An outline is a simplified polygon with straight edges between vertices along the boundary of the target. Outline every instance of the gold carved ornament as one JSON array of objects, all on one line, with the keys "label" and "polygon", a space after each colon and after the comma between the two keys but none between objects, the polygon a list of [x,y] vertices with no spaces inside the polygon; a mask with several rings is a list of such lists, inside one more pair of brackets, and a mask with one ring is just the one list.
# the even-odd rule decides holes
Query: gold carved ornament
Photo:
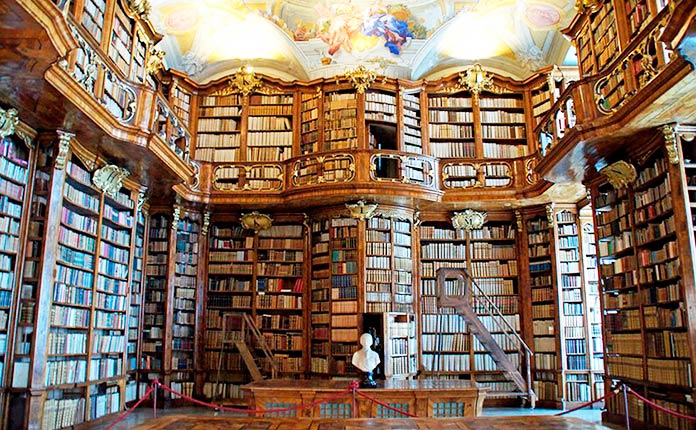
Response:
[{"label": "gold carved ornament", "polygon": [[238,92],[245,96],[261,88],[262,88],[262,81],[253,71],[251,67],[246,65],[239,68],[228,81],[229,85],[228,87],[215,94],[218,95],[229,95]]},{"label": "gold carved ornament", "polygon": [[111,198],[115,197],[122,186],[122,180],[131,174],[128,170],[114,165],[106,165],[94,172],[92,181],[96,188],[102,191]]},{"label": "gold carved ornament", "polygon": [[679,153],[677,143],[676,124],[666,124],[660,128],[665,138],[665,145],[668,155],[668,159],[671,164],[675,165],[679,164]]},{"label": "gold carved ornament", "polygon": [[246,229],[253,230],[258,233],[260,231],[269,229],[272,225],[273,221],[269,215],[259,213],[258,211],[254,211],[246,214],[242,214],[241,219],[241,223],[242,227]]},{"label": "gold carved ornament", "polygon": [[504,89],[494,84],[488,72],[484,71],[479,63],[469,66],[463,71],[459,73],[459,78],[452,91],[467,90],[473,94],[474,98],[478,98],[481,92],[485,91],[495,93],[502,93]]},{"label": "gold carved ornament", "polygon": [[621,160],[605,167],[600,170],[599,173],[605,176],[610,184],[616,189],[623,187],[634,181],[637,177],[637,173],[635,167],[631,164],[625,161]]},{"label": "gold carved ornament", "polygon": [[135,13],[140,16],[147,17],[151,10],[151,6],[148,0],[128,0],[128,7]]},{"label": "gold carved ornament", "polygon": [[9,136],[15,133],[15,129],[19,123],[18,111],[13,108],[6,110],[0,108],[0,138],[4,138]]},{"label": "gold carved ornament", "polygon": [[153,46],[150,49],[148,59],[146,66],[146,72],[149,74],[155,74],[164,68],[163,60],[165,56],[165,52]]},{"label": "gold carved ornament", "polygon": [[550,225],[554,225],[555,219],[555,205],[554,203],[550,203],[545,206],[548,224]]},{"label": "gold carved ornament", "polygon": [[58,153],[56,157],[55,164],[56,169],[62,170],[65,167],[70,146],[70,142],[73,137],[75,137],[75,134],[67,132],[61,130],[57,130],[59,141]]},{"label": "gold carved ornament", "polygon": [[210,211],[205,211],[203,215],[203,223],[201,228],[201,232],[202,236],[207,236],[209,231],[211,215]]},{"label": "gold carved ornament", "polygon": [[463,229],[467,231],[481,229],[487,218],[487,212],[483,212],[467,209],[462,212],[455,212],[453,217],[451,218],[452,224],[455,229]]},{"label": "gold carved ornament", "polygon": [[345,72],[344,76],[348,79],[355,89],[358,94],[362,93],[376,80],[377,76],[377,72],[373,70],[367,68],[363,65],[359,65],[358,67],[352,70]]},{"label": "gold carved ornament", "polygon": [[365,220],[373,217],[378,206],[376,203],[367,203],[363,200],[359,200],[359,201],[353,204],[349,203],[344,204],[349,211],[349,214],[352,218]]}]

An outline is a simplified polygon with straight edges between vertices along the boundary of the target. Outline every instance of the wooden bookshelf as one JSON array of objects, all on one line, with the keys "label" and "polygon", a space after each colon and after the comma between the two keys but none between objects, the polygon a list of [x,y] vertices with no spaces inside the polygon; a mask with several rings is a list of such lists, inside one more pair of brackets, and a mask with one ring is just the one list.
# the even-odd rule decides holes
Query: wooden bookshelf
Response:
[{"label": "wooden bookshelf", "polygon": [[192,106],[193,96],[191,91],[179,85],[176,79],[171,86],[169,97],[173,110],[177,117],[187,126],[191,126]]},{"label": "wooden bookshelf", "polygon": [[398,115],[397,108],[397,97],[395,93],[383,90],[367,90],[365,94],[364,108],[365,130],[368,142],[367,147],[371,149],[379,149],[394,150],[398,149],[397,120]]},{"label": "wooden bookshelf", "polygon": [[406,152],[421,154],[423,153],[423,139],[421,129],[422,125],[421,120],[421,93],[417,92],[413,93],[404,91],[401,95],[401,101],[403,109],[403,115],[402,119],[403,125],[403,136],[402,140],[403,144],[402,148]]},{"label": "wooden bookshelf", "polygon": [[505,94],[495,95],[483,93],[478,100],[480,118],[481,136],[483,148],[483,158],[514,158],[523,156],[527,154],[526,127],[523,98],[523,94]]},{"label": "wooden bookshelf", "polygon": [[331,291],[332,281],[331,277],[332,261],[331,221],[327,219],[313,220],[311,224],[311,237],[310,241],[311,251],[310,310],[309,335],[311,340],[309,348],[311,357],[309,367],[310,374],[321,374],[325,375],[329,373],[329,365],[331,354],[330,326],[331,320]]},{"label": "wooden bookshelf", "polygon": [[[30,353],[34,342],[33,333],[34,311],[37,286],[37,282],[26,282],[27,278],[36,279],[41,247],[24,249],[21,239],[30,224],[30,233],[38,232],[43,225],[41,216],[45,215],[45,203],[36,198],[36,205],[30,200],[32,181],[30,166],[33,153],[16,135],[0,138],[0,312],[0,386],[4,390],[0,396],[0,419],[4,419],[8,395],[13,397],[6,388],[28,388],[29,371],[31,358]],[[36,219],[32,219],[22,208],[27,206],[30,201],[35,209]],[[47,183],[39,183],[34,173],[34,187],[48,187]]]},{"label": "wooden bookshelf", "polygon": [[294,94],[270,95],[251,94],[249,98],[249,105],[247,110],[246,157],[246,161],[281,161],[292,157],[293,145],[294,115]]},{"label": "wooden bookshelf", "polygon": [[209,95],[200,96],[197,124],[197,134],[195,158],[201,161],[218,162],[231,162],[240,160],[242,101],[242,96],[237,94],[223,96]]},{"label": "wooden bookshelf", "polygon": [[113,60],[116,65],[125,75],[129,74],[132,59],[133,29],[133,24],[119,7],[116,6],[111,28],[111,37],[108,52],[109,57]]},{"label": "wooden bookshelf", "polygon": [[611,1],[605,1],[599,8],[590,18],[590,26],[592,37],[594,53],[598,72],[602,71],[616,56],[619,50],[619,36],[614,6]]},{"label": "wooden bookshelf", "polygon": [[384,376],[388,379],[410,379],[416,376],[418,370],[417,361],[418,356],[417,339],[417,326],[415,314],[411,313],[391,312],[383,313],[384,320],[383,327],[385,328],[384,343]]},{"label": "wooden bookshelf", "polygon": [[319,132],[320,128],[320,114],[322,107],[321,103],[322,101],[321,90],[311,93],[301,93],[300,133],[300,155],[305,155],[317,152],[320,148],[319,144],[320,140]]},{"label": "wooden bookshelf", "polygon": [[147,387],[146,383],[142,382],[139,373],[141,358],[141,339],[145,293],[144,282],[148,224],[148,218],[141,208],[136,214],[136,222],[131,270],[132,271],[129,294],[129,299],[130,306],[128,320],[127,363],[127,371],[128,379],[126,383],[126,392],[125,399],[127,403],[140,398],[144,393]]},{"label": "wooden bookshelf", "polygon": [[[625,188],[615,189],[607,184],[597,184],[593,190],[601,279],[605,337],[605,364],[608,383],[614,380],[621,380],[643,395],[671,409],[693,414],[693,406],[688,400],[692,394],[693,357],[689,348],[689,322],[685,312],[689,302],[685,287],[693,277],[693,269],[686,263],[684,250],[693,247],[687,235],[678,233],[681,208],[688,206],[688,193],[683,193],[682,175],[688,178],[688,170],[681,171],[677,166],[669,163],[665,154],[658,147],[637,168],[637,180]],[[691,428],[691,424],[673,419],[660,412],[650,411],[640,403],[632,402],[628,406],[631,418],[637,422],[674,428]],[[624,408],[617,402],[609,400],[604,418],[616,421]]]},{"label": "wooden bookshelf", "polygon": [[353,149],[358,147],[358,113],[357,96],[354,91],[336,90],[334,91],[325,91],[322,103],[324,115],[323,122],[323,150],[327,151],[343,149]]},{"label": "wooden bookshelf", "polygon": [[476,152],[474,134],[474,114],[471,94],[461,93],[456,95],[428,94],[428,133],[430,145],[430,155],[441,158],[476,158]]},{"label": "wooden bookshelf", "polygon": [[560,382],[559,362],[561,358],[559,347],[556,338],[558,327],[558,295],[554,286],[554,275],[553,264],[551,255],[553,248],[552,244],[554,236],[546,214],[533,215],[526,219],[525,226],[529,249],[528,254],[531,295],[532,327],[532,345],[534,353],[533,379],[535,391],[541,403],[557,404],[562,394],[562,388]]},{"label": "wooden bookshelf", "polygon": [[[243,312],[251,313],[253,293],[252,288],[255,260],[255,238],[252,230],[244,230],[238,222],[228,221],[217,221],[212,224],[209,243],[205,338],[204,339],[204,368],[208,370],[203,392],[206,398],[215,398],[229,399],[241,397],[240,387],[242,383],[246,382],[240,356],[237,351],[226,350],[221,361],[224,315],[228,313]],[[221,367],[218,385],[217,366]]]},{"label": "wooden bookshelf", "polygon": [[101,41],[104,28],[104,22],[107,5],[105,0],[85,0],[83,3],[83,7],[81,11],[76,11],[76,16],[79,18],[82,25],[94,38],[99,44]]}]

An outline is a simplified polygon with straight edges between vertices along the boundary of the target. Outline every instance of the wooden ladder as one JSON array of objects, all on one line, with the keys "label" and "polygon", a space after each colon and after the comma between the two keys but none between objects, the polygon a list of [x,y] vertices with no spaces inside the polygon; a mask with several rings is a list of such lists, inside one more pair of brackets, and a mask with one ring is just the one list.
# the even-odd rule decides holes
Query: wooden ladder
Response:
[{"label": "wooden ladder", "polygon": [[[438,295],[439,305],[453,307],[462,318],[467,322],[470,331],[479,341],[508,380],[512,381],[519,391],[509,393],[493,392],[493,394],[516,396],[525,398],[534,409],[537,398],[531,383],[531,358],[533,354],[531,350],[504,317],[498,308],[475,282],[465,269],[453,268],[439,268],[437,274]],[[481,321],[471,304],[472,289],[476,289],[477,300],[485,306],[487,313],[505,335],[517,344],[526,369],[526,378],[512,361],[508,357],[505,351],[496,341],[489,330]],[[447,291],[447,281],[451,279],[455,279],[459,282],[456,291]]]},{"label": "wooden ladder", "polygon": [[221,372],[225,354],[235,349],[239,352],[242,359],[249,372],[253,381],[259,381],[264,379],[260,366],[249,345],[254,342],[263,353],[262,359],[265,359],[270,366],[271,374],[271,379],[275,379],[277,372],[277,363],[273,354],[265,341],[265,339],[257,327],[253,319],[247,313],[226,313],[222,315],[223,320],[221,349],[218,361],[215,390],[216,396],[219,391],[219,386],[221,382]]}]

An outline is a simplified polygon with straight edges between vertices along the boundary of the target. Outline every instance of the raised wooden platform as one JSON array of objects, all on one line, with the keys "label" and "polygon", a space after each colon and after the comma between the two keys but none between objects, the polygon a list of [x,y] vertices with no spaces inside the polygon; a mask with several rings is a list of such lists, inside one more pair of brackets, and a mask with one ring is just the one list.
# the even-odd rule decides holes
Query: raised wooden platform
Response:
[{"label": "raised wooden platform", "polygon": [[420,418],[402,419],[331,419],[309,418],[249,418],[188,416],[174,415],[152,420],[131,430],[296,430],[355,430],[359,429],[402,430],[612,430],[606,427],[575,418],[548,416],[524,416],[448,418],[444,419]]},{"label": "raised wooden platform", "polygon": [[[416,416],[433,418],[475,416],[480,415],[488,387],[481,387],[467,380],[391,380],[378,382],[377,388],[357,389],[367,395],[394,408]],[[286,408],[316,402],[339,395],[350,387],[351,380],[265,380],[248,384],[242,387],[251,410],[265,410]],[[349,394],[300,410],[295,410],[265,415],[276,417],[356,418],[404,418],[408,416],[401,414],[357,394],[355,398],[355,414],[353,414],[353,395]]]}]

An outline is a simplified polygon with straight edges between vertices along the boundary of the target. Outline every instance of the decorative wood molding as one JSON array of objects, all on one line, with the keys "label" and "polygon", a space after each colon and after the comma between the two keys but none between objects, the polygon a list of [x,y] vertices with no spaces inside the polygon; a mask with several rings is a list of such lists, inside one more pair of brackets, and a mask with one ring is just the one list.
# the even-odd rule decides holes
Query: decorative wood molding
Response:
[{"label": "decorative wood molding", "polygon": [[635,181],[637,174],[635,167],[631,164],[625,161],[621,160],[605,167],[600,170],[599,173],[605,176],[610,184],[616,189],[623,187]]},{"label": "decorative wood molding", "polygon": [[660,128],[665,138],[665,147],[667,151],[668,157],[669,162],[674,165],[679,165],[679,153],[677,143],[677,134],[676,129],[678,126],[678,124],[666,124]]},{"label": "decorative wood molding", "polygon": [[58,153],[56,157],[55,164],[55,168],[59,170],[63,170],[66,164],[67,158],[70,148],[70,142],[75,135],[76,134],[60,130],[57,130],[58,138],[59,138],[58,145]]},{"label": "decorative wood molding", "polygon": [[420,218],[420,210],[416,209],[413,214],[412,221],[413,227],[414,229],[418,229],[420,226],[422,222],[422,221]]},{"label": "decorative wood molding", "polygon": [[182,207],[178,204],[174,206],[172,225],[172,230],[177,230],[178,228],[179,223],[181,219],[181,215]]},{"label": "decorative wood molding", "polygon": [[147,201],[147,197],[145,193],[146,192],[142,192],[138,193],[136,208],[138,212],[139,212],[143,211],[144,205],[145,205]]},{"label": "decorative wood molding", "polygon": [[130,175],[129,171],[123,168],[113,165],[106,165],[96,170],[93,175],[92,181],[96,188],[102,191],[107,195],[111,197],[115,197],[122,186],[123,179]]},{"label": "decorative wood molding", "polygon": [[453,217],[451,218],[452,224],[455,229],[463,229],[467,231],[481,229],[487,218],[487,212],[482,212],[471,209],[467,209],[462,212],[455,212]]},{"label": "decorative wood molding", "polygon": [[377,71],[366,68],[363,64],[352,70],[347,71],[344,75],[349,81],[353,86],[358,94],[364,93],[367,88],[376,80],[377,76]]},{"label": "decorative wood molding", "polygon": [[378,206],[376,203],[367,203],[363,200],[359,200],[359,201],[353,204],[348,203],[344,204],[349,211],[349,214],[352,218],[365,220],[373,217]]},{"label": "decorative wood molding", "polygon": [[522,215],[520,211],[519,210],[515,210],[514,212],[515,216],[517,229],[518,231],[522,231],[523,224]]},{"label": "decorative wood molding", "polygon": [[19,123],[18,111],[13,108],[6,110],[0,108],[0,138],[4,138],[9,136],[15,133],[15,130]]},{"label": "decorative wood molding", "polygon": [[272,226],[273,220],[269,215],[259,213],[258,211],[254,211],[246,214],[242,214],[241,219],[241,223],[242,227],[246,229],[253,230],[258,233],[259,231],[268,229]]}]

